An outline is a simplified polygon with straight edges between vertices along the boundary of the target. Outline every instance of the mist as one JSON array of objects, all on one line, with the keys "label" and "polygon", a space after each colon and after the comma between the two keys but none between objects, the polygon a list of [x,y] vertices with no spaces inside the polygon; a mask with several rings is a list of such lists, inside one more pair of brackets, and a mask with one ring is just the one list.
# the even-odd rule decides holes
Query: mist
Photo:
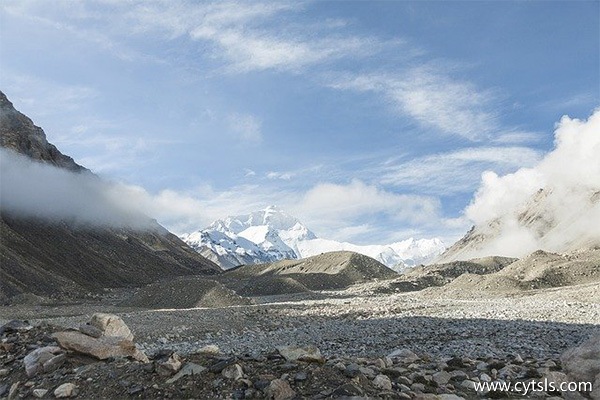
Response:
[{"label": "mist", "polygon": [[586,120],[571,119],[565,115],[556,126],[554,148],[535,167],[518,169],[515,173],[499,176],[493,172],[484,172],[482,182],[471,203],[465,210],[465,214],[475,225],[479,231],[493,238],[482,248],[469,254],[469,257],[500,255],[520,257],[538,249],[556,252],[562,252],[600,244],[600,108]]},{"label": "mist", "polygon": [[0,149],[0,211],[16,216],[39,218],[48,221],[62,221],[79,226],[110,227],[123,227],[137,229],[145,229],[156,228],[156,224],[147,216],[143,214],[129,198],[125,186],[104,181],[91,173],[76,173],[32,160],[7,149]]}]

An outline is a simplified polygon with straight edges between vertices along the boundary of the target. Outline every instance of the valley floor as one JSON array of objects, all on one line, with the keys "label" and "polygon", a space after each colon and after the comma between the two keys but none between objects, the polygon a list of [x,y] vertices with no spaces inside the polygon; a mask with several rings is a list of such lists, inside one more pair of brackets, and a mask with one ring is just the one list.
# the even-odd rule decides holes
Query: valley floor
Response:
[{"label": "valley floor", "polygon": [[281,345],[316,345],[327,360],[350,360],[359,357],[373,360],[381,358],[398,349],[408,349],[420,356],[422,360],[441,360],[453,357],[475,360],[510,360],[518,357],[535,360],[536,366],[546,363],[559,363],[558,358],[564,350],[580,343],[600,329],[600,283],[484,296],[480,293],[446,293],[443,288],[430,288],[419,292],[393,293],[384,282],[356,285],[346,290],[293,296],[257,299],[257,304],[224,308],[172,310],[150,310],[116,307],[119,295],[103,302],[68,305],[9,306],[0,308],[0,326],[12,319],[27,319],[34,325],[44,323],[75,328],[89,320],[94,311],[119,314],[133,332],[138,346],[151,357],[167,348],[184,356],[191,356],[204,345],[217,345],[224,355],[268,354]]},{"label": "valley floor", "polygon": [[481,356],[519,353],[523,356],[554,356],[569,345],[576,344],[595,330],[600,330],[600,283],[483,297],[476,293],[461,298],[451,297],[440,288],[432,288],[417,292],[376,294],[378,284],[354,285],[346,290],[309,295],[285,296],[257,299],[260,304],[222,308],[199,308],[180,310],[148,310],[116,307],[113,301],[68,305],[11,306],[0,308],[0,325],[12,319],[26,319],[34,323],[44,322],[74,328],[88,320],[93,312],[111,312],[120,315],[136,335],[136,341],[148,350],[167,344],[181,352],[192,352],[199,346],[216,343],[223,352],[247,352],[269,350],[281,344],[316,344],[325,355],[382,356],[399,347],[440,355],[458,352]]}]

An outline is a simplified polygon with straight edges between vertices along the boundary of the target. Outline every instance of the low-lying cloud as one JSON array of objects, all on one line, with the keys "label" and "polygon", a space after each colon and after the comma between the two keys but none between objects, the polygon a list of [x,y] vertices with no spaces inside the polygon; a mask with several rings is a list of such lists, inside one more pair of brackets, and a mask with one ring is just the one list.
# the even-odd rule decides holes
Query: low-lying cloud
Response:
[{"label": "low-lying cloud", "polygon": [[124,194],[124,187],[104,181],[90,173],[76,173],[32,160],[6,149],[0,149],[0,210],[19,216],[37,218],[53,221],[66,221],[78,225],[87,225],[113,227],[127,227],[137,229],[145,229],[155,226],[150,218],[143,214]]},{"label": "low-lying cloud", "polygon": [[392,193],[357,180],[344,184],[321,183],[305,191],[276,191],[254,185],[239,186],[223,191],[216,191],[209,186],[199,187],[188,193],[167,189],[154,194],[139,186],[105,181],[90,173],[75,173],[33,160],[5,149],[0,149],[0,210],[19,216],[39,218],[50,221],[65,221],[80,226],[107,227],[124,227],[138,229],[157,228],[150,216],[177,234],[188,233],[208,226],[213,220],[227,216],[250,212],[263,208],[270,204],[277,204],[297,216],[313,229],[326,237],[338,240],[357,239],[367,240],[364,236],[371,237],[375,232],[379,237],[387,232],[378,232],[372,224],[364,221],[372,221],[377,218],[384,218],[411,229],[422,227],[440,219],[440,201],[434,197]]},{"label": "low-lying cloud", "polygon": [[513,173],[502,176],[490,171],[483,174],[482,183],[471,204],[465,210],[466,216],[480,228],[496,237],[473,256],[497,254],[513,256],[520,256],[537,249],[560,252],[588,245],[600,244],[600,156],[600,108],[585,121],[563,117],[557,125],[555,132],[555,148],[533,168],[522,168]]}]

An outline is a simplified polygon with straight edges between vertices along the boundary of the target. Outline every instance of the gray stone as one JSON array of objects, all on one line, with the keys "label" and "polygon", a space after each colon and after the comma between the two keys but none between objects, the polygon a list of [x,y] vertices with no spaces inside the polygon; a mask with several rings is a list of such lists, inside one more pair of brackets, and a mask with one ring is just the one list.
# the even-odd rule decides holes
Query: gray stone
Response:
[{"label": "gray stone", "polygon": [[103,334],[102,330],[92,325],[88,324],[83,324],[79,326],[79,331],[87,335],[92,337],[97,338],[101,337]]},{"label": "gray stone", "polygon": [[172,375],[177,372],[181,368],[182,364],[180,357],[177,353],[173,353],[167,360],[158,364],[157,372],[161,375],[168,376]]},{"label": "gray stone", "polygon": [[488,374],[482,373],[479,377],[480,381],[483,382],[491,382],[492,380],[490,376]]},{"label": "gray stone", "polygon": [[297,381],[304,381],[308,379],[308,377],[306,373],[304,372],[299,372],[294,376],[294,380]]},{"label": "gray stone", "polygon": [[220,350],[218,346],[216,345],[207,345],[198,349],[196,352],[202,354],[220,354]]},{"label": "gray stone", "polygon": [[197,375],[207,370],[206,368],[197,364],[190,362],[188,362],[171,378],[166,381],[166,383],[171,384],[175,382],[184,376]]},{"label": "gray stone", "polygon": [[563,368],[567,373],[569,377],[572,381],[583,382],[594,382],[600,373],[600,332],[577,347],[569,349],[562,354],[561,359]]},{"label": "gray stone", "polygon": [[360,374],[360,367],[358,364],[352,363],[345,367],[344,374],[346,376],[350,378],[354,378]]},{"label": "gray stone", "polygon": [[440,386],[446,385],[450,380],[452,376],[451,374],[446,371],[441,371],[434,373],[432,376],[432,380]]},{"label": "gray stone", "polygon": [[361,373],[367,377],[367,378],[374,379],[377,374],[375,372],[372,368],[364,367],[360,367],[359,369],[360,373]]},{"label": "gray stone", "polygon": [[395,361],[404,363],[409,364],[414,362],[420,360],[420,359],[415,353],[408,349],[398,349],[387,355],[391,359]]},{"label": "gray stone", "polygon": [[17,396],[19,387],[21,383],[19,380],[11,385],[8,394],[8,399],[11,400],[13,399]]},{"label": "gray stone", "polygon": [[470,380],[464,380],[460,385],[462,388],[475,391],[474,390],[476,389],[475,384],[475,382]]},{"label": "gray stone", "polygon": [[364,392],[360,387],[352,383],[347,383],[340,386],[333,391],[332,395],[335,397],[342,397],[361,396],[365,393]]},{"label": "gray stone", "polygon": [[31,378],[40,373],[49,372],[57,368],[65,360],[65,356],[60,353],[64,353],[61,348],[56,346],[48,346],[40,348],[33,351],[23,358],[23,362],[27,376]]}]

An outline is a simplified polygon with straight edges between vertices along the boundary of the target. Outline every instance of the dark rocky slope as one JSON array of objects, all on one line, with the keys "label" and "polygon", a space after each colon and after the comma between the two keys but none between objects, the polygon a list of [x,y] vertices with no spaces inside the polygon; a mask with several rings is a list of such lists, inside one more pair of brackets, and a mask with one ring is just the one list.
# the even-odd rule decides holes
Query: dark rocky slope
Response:
[{"label": "dark rocky slope", "polygon": [[[76,226],[64,221],[52,222],[12,215],[0,208],[0,302],[15,300],[17,295],[26,294],[55,298],[77,298],[89,293],[97,292],[106,287],[140,286],[162,278],[185,275],[213,275],[220,272],[220,268],[191,249],[177,237],[158,224],[153,222],[149,229],[143,231],[124,228],[95,228]],[[78,173],[93,174],[88,170],[79,165],[48,142],[42,129],[34,125],[30,119],[16,110],[4,94],[0,91],[0,145],[35,160]]]}]

